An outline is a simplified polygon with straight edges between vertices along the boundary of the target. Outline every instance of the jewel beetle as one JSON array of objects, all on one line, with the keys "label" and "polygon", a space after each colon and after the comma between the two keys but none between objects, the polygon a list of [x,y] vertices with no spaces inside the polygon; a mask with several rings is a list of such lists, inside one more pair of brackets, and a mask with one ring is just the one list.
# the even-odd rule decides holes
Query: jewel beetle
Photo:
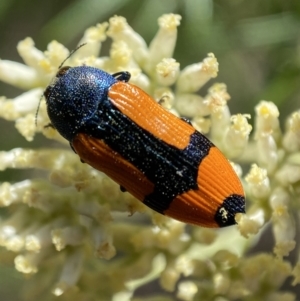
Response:
[{"label": "jewel beetle", "polygon": [[51,84],[47,87],[44,93],[46,100],[47,110],[52,126],[65,138],[70,142],[71,147],[78,155],[82,161],[103,172],[119,184],[123,191],[127,191],[155,211],[183,222],[208,227],[223,227],[235,224],[235,213],[245,213],[245,200],[243,188],[239,179],[229,162],[216,146],[186,120],[179,118],[166,110],[139,87],[129,83],[130,76],[129,72],[119,72],[111,75],[104,71],[93,67],[86,66],[70,67],[65,66],[60,68]]}]

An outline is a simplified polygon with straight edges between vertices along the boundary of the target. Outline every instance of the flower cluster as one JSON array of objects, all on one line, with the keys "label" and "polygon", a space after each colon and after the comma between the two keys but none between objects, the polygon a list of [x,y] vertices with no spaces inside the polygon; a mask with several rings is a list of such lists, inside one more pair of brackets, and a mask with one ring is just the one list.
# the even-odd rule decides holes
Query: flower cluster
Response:
[{"label": "flower cluster", "polygon": [[[293,301],[296,297],[293,293],[280,291],[283,282],[292,275],[292,285],[300,284],[300,261],[293,267],[285,258],[295,247],[295,216],[292,212],[298,213],[300,170],[299,166],[300,132],[300,112],[295,112],[287,119],[285,132],[281,130],[279,123],[279,112],[274,102],[262,101],[255,107],[254,132],[250,138],[252,127],[248,122],[251,116],[247,114],[231,115],[228,105],[229,96],[225,84],[215,83],[204,97],[196,92],[218,73],[218,62],[212,52],[201,62],[180,69],[180,64],[172,57],[177,37],[177,28],[180,24],[181,16],[170,14],[158,18],[159,30],[148,47],[142,37],[131,28],[123,17],[115,16],[106,22],[87,29],[79,44],[88,43],[73,54],[65,63],[70,66],[89,65],[102,69],[110,73],[126,70],[132,74],[131,81],[149,93],[168,110],[177,115],[188,117],[196,129],[206,134],[230,159],[237,173],[241,177],[247,196],[247,215],[239,214],[235,217],[238,225],[220,230],[191,227],[186,232],[186,225],[151,211],[127,193],[120,192],[118,185],[101,173],[80,162],[79,158],[67,147],[67,143],[49,124],[45,102],[40,100],[44,90],[54,76],[59,65],[69,54],[69,50],[56,41],[51,42],[45,52],[38,50],[30,37],[18,43],[18,51],[25,64],[0,60],[0,80],[25,90],[23,94],[13,99],[0,98],[0,116],[4,119],[15,122],[16,129],[27,141],[32,141],[38,132],[61,143],[59,148],[29,149],[19,148],[0,152],[0,170],[13,169],[33,169],[41,171],[37,177],[29,173],[29,178],[15,183],[4,182],[0,186],[0,207],[9,209],[0,220],[0,245],[15,254],[15,268],[22,273],[32,275],[25,286],[24,299],[33,300],[48,290],[50,296],[42,298],[51,300],[53,295],[68,300],[95,300],[135,300],[137,289],[158,280],[162,289],[173,294],[167,295],[154,292],[150,300],[170,300],[174,296],[181,300],[269,300]],[[246,255],[246,251],[257,242],[267,223],[271,225],[275,242],[273,254]],[[109,56],[99,56],[102,44],[109,37],[112,41]],[[244,177],[241,166],[249,169]],[[0,262],[6,256],[0,251]],[[40,107],[36,118],[36,111],[40,101]]]}]

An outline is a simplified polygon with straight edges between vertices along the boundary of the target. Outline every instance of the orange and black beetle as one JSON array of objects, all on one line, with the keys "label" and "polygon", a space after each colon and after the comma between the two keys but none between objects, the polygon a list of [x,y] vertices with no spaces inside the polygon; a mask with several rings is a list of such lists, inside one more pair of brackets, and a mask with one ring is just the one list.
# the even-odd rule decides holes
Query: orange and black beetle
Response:
[{"label": "orange and black beetle", "polygon": [[111,75],[99,69],[86,66],[78,67],[63,67],[59,70],[53,83],[48,86],[44,94],[46,98],[48,114],[52,124],[62,136],[68,140],[73,150],[78,154],[82,161],[103,172],[119,184],[123,190],[127,191],[152,209],[160,213],[184,222],[209,227],[222,227],[235,224],[235,213],[245,213],[245,200],[242,186],[235,172],[228,161],[215,145],[197,130],[188,122],[175,116],[166,110],[141,89],[128,83],[131,75],[127,72],[121,72]]}]

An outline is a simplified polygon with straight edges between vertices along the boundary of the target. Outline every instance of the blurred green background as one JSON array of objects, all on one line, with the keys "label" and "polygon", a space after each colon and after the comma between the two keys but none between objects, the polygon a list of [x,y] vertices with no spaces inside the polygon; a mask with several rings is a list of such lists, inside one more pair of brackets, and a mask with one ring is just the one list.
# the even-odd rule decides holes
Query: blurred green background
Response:
[{"label": "blurred green background", "polygon": [[[282,126],[286,115],[299,108],[300,94],[300,50],[299,46],[300,38],[300,0],[287,1],[275,0],[213,0],[64,0],[40,1],[36,0],[0,0],[0,58],[21,62],[16,49],[17,42],[28,36],[32,37],[39,49],[45,50],[49,42],[54,39],[73,49],[87,27],[106,21],[115,14],[124,16],[132,27],[149,43],[157,31],[157,18],[163,14],[171,12],[181,14],[182,20],[178,35],[178,39],[174,57],[180,63],[182,68],[189,64],[200,61],[210,52],[214,53],[220,64],[219,76],[214,81],[226,83],[232,98],[229,105],[232,112],[253,113],[255,104],[262,99],[273,101],[280,109]],[[16,287],[21,283],[22,275],[8,268],[12,261],[12,254],[7,253],[7,266],[0,266],[0,300],[18,300]],[[1,121],[0,141],[2,150],[23,146],[32,147],[44,144],[46,140],[38,136],[33,145],[26,142],[14,129],[13,124]],[[0,181],[14,181],[24,178],[25,171],[12,173],[8,171],[0,174]],[[21,91],[0,82],[0,96],[16,97]],[[103,52],[107,55],[109,42],[106,42]],[[211,82],[200,91],[204,95]]]}]

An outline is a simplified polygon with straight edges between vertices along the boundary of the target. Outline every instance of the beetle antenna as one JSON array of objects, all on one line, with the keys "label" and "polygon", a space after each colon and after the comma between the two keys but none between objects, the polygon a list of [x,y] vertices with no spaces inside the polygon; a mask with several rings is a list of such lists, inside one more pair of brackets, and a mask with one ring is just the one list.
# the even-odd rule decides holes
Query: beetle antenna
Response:
[{"label": "beetle antenna", "polygon": [[82,44],[81,44],[71,51],[70,53],[63,61],[59,66],[58,69],[60,69],[69,58],[78,50],[82,47],[88,43],[84,43]]},{"label": "beetle antenna", "polygon": [[37,128],[37,122],[38,114],[40,107],[41,102],[44,95],[45,94],[42,94],[39,100],[38,105],[35,116],[35,125]]}]

